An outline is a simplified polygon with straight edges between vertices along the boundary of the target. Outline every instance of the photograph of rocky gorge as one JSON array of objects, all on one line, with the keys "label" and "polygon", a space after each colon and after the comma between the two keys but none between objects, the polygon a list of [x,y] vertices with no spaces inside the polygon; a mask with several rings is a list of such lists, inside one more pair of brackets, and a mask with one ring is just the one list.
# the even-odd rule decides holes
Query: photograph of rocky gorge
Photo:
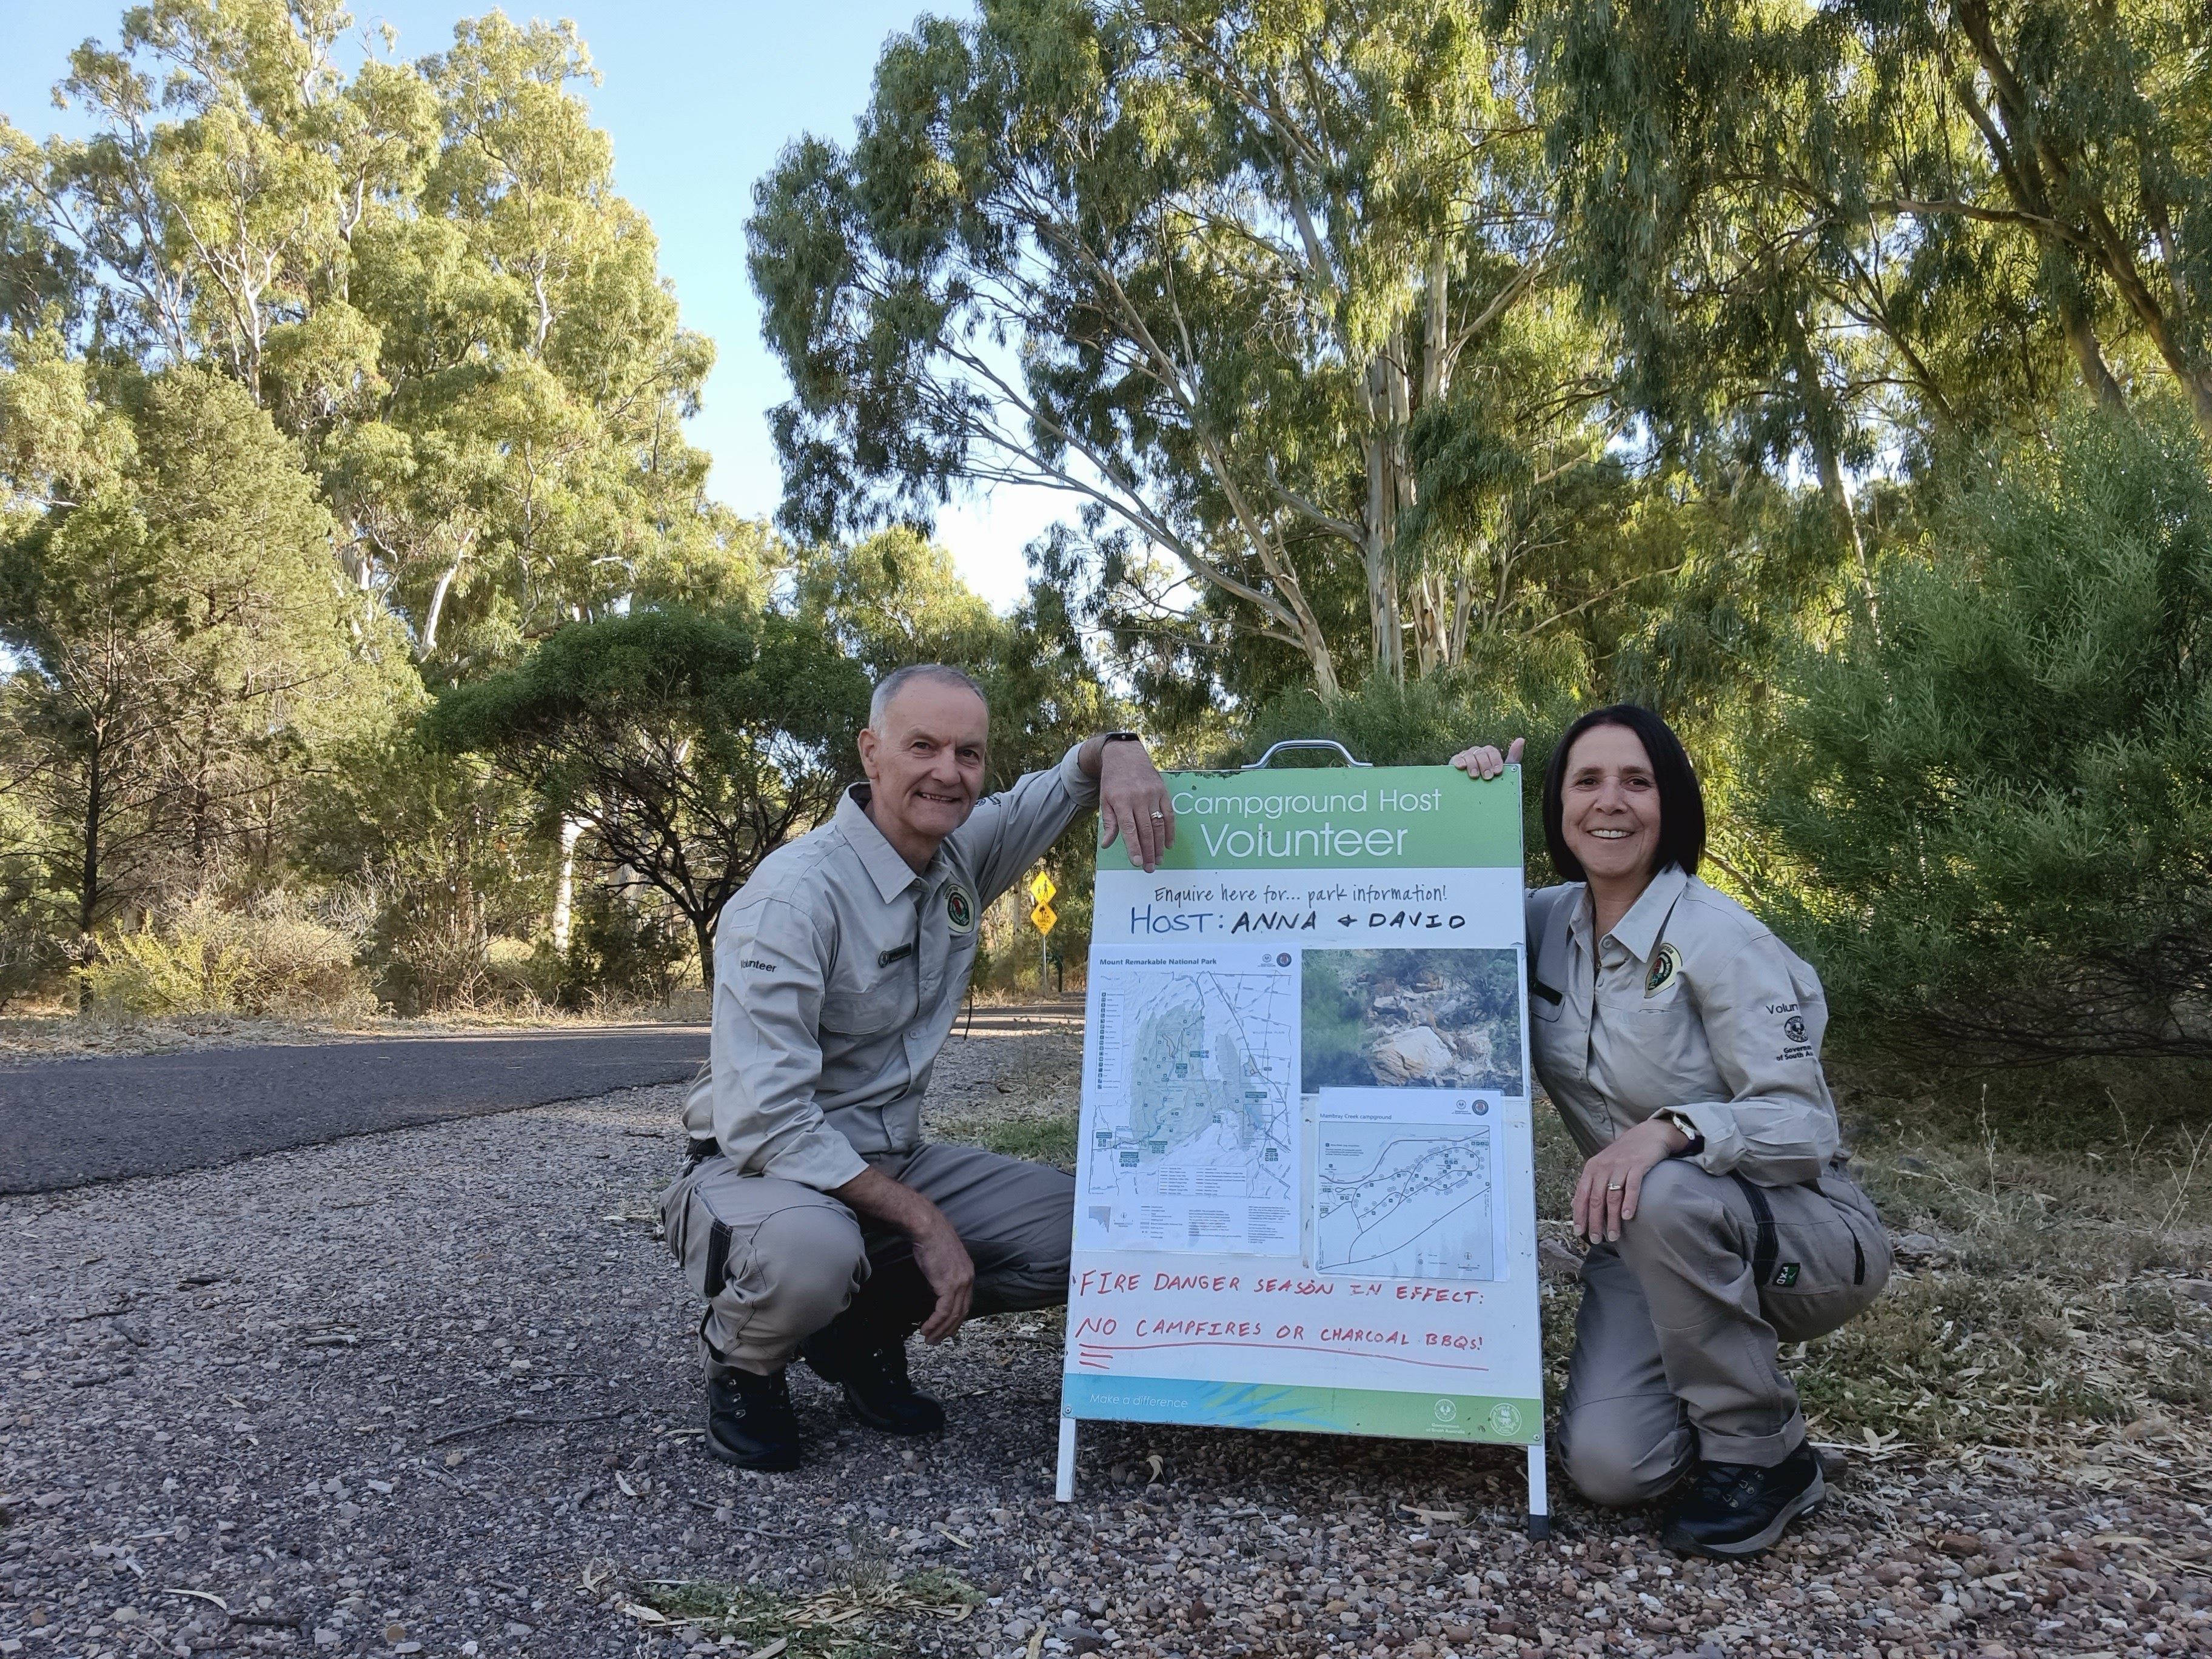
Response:
[{"label": "photograph of rocky gorge", "polygon": [[1304,953],[1302,986],[1302,1092],[1327,1088],[1483,1089],[1517,1095],[1524,1090],[1518,972],[1515,951],[1504,949],[1435,948],[1367,950],[1308,950]]}]

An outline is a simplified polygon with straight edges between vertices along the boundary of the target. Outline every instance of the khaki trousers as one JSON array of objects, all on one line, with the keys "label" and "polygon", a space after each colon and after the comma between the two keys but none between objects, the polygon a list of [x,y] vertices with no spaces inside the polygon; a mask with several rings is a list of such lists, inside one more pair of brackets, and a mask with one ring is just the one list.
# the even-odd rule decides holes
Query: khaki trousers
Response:
[{"label": "khaki trousers", "polygon": [[1593,1246],[1581,1272],[1584,1287],[1558,1436],[1568,1479],[1592,1503],[1622,1507],[1656,1498],[1698,1459],[1767,1467],[1784,1460],[1806,1437],[1796,1390],[1778,1364],[1778,1344],[1828,1334],[1861,1311],[1882,1291],[1891,1268],[1887,1237],[1869,1200],[1838,1170],[1814,1185],[1762,1188],[1675,1158],[1656,1165],[1644,1180],[1636,1218],[1624,1225],[1620,1243]]},{"label": "khaki trousers", "polygon": [[[712,1377],[737,1369],[769,1376],[784,1368],[804,1340],[835,1319],[865,1291],[887,1334],[902,1337],[927,1315],[934,1300],[914,1264],[908,1236],[870,1224],[842,1202],[815,1188],[770,1176],[740,1174],[725,1157],[708,1157],[665,1190],[659,1200],[665,1236],[691,1287],[708,1303],[701,1329],[702,1354]],[[961,1145],[927,1143],[909,1155],[871,1158],[871,1166],[921,1193],[943,1211],[967,1247],[975,1268],[971,1312],[981,1316],[1059,1305],[1066,1297],[1074,1199],[1073,1177],[1054,1169]]]}]

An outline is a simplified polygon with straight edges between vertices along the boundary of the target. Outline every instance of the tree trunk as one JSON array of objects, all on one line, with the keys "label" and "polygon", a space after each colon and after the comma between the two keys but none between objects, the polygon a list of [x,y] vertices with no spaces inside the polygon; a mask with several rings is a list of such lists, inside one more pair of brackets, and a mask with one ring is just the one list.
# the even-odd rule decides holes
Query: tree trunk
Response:
[{"label": "tree trunk", "polygon": [[563,816],[560,827],[559,847],[560,860],[551,918],[552,941],[556,955],[567,956],[571,932],[576,845],[585,827],[584,820]]},{"label": "tree trunk", "polygon": [[714,912],[696,913],[686,912],[694,931],[698,951],[702,986],[711,997],[714,988],[714,951],[715,917]]},{"label": "tree trunk", "polygon": [[87,793],[80,873],[79,939],[89,939],[95,918],[100,876],[100,845],[104,791],[103,754],[96,736],[87,764]]},{"label": "tree trunk", "polygon": [[1794,306],[1789,310],[1789,342],[1808,441],[1813,448],[1822,487],[1852,554],[1858,584],[1877,647],[1881,642],[1878,602],[1870,565],[1848,484],[1838,459],[1844,415],[1828,389],[1810,347],[1802,320]]}]

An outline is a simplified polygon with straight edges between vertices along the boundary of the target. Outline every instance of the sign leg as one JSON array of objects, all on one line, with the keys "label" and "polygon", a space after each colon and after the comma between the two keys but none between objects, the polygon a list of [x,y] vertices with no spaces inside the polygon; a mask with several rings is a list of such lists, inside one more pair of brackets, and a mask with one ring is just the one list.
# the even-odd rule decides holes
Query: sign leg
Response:
[{"label": "sign leg", "polygon": [[1073,1501],[1077,1446],[1077,1419],[1064,1415],[1060,1420],[1055,1490],[1055,1501],[1065,1503]]},{"label": "sign leg", "polygon": [[1540,1438],[1527,1448],[1529,1500],[1527,1519],[1527,1533],[1531,1539],[1540,1540],[1548,1538],[1550,1531],[1545,1440]]}]

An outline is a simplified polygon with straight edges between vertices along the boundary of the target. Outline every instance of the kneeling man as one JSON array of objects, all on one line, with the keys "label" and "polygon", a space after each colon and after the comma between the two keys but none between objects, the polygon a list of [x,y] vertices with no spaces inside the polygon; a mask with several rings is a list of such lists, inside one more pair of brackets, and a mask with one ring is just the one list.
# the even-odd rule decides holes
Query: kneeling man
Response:
[{"label": "kneeling man", "polygon": [[793,1468],[801,1452],[783,1371],[795,1353],[841,1389],[855,1416],[884,1432],[918,1435],[943,1426],[943,1407],[910,1383],[904,1346],[913,1332],[941,1342],[969,1316],[1058,1305],[1066,1296],[1073,1182],[1057,1170],[961,1146],[923,1142],[919,1112],[933,1064],[965,996],[982,910],[1096,802],[1104,844],[1120,834],[1133,860],[1152,870],[1173,833],[1166,787],[1133,732],[1098,735],[1001,794],[978,802],[989,718],[981,691],[956,668],[917,665],[894,672],[877,687],[859,750],[866,782],[851,788],[828,823],[769,855],[723,910],[717,935],[710,1064],[686,1101],[693,1160],[660,1201],[667,1240],[706,1304],[700,1337],[708,1375],[708,1446],[719,1457],[749,1468]]}]

